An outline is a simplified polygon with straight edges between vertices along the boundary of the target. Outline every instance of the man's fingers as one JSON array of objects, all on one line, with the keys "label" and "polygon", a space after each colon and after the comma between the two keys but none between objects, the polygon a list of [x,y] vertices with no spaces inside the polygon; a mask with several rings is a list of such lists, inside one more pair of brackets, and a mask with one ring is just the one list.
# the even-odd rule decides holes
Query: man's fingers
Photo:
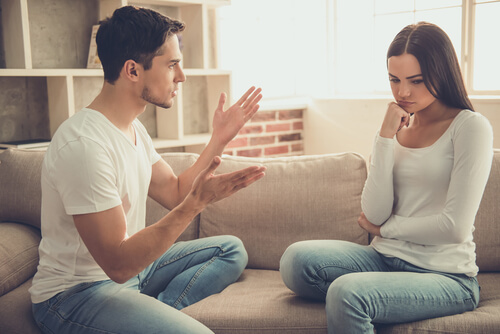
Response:
[{"label": "man's fingers", "polygon": [[254,106],[252,110],[249,111],[251,112],[246,113],[244,117],[244,121],[246,122],[252,118],[259,109],[260,108],[260,104],[259,106],[258,104]]},{"label": "man's fingers", "polygon": [[260,172],[250,175],[249,175],[239,183],[238,188],[239,186],[238,190],[242,188],[246,187],[259,180],[265,176],[265,172],[264,171],[260,171]]},{"label": "man's fingers", "polygon": [[236,105],[241,106],[247,99],[250,94],[255,90],[255,86],[253,86],[246,91],[243,95],[236,103]]},{"label": "man's fingers", "polygon": [[265,175],[266,167],[260,166],[254,166],[236,172],[232,175],[229,180],[233,185],[239,189],[247,186],[261,178]]},{"label": "man's fingers", "polygon": [[220,96],[218,105],[217,109],[223,110],[225,102],[226,102],[227,97],[226,93],[222,92]]},{"label": "man's fingers", "polygon": [[266,167],[262,166],[251,166],[246,168],[232,172],[226,174],[229,180],[234,181],[243,178],[249,174],[261,172],[266,170]]},{"label": "man's fingers", "polygon": [[259,102],[262,97],[262,95],[260,94],[262,90],[261,88],[257,88],[253,93],[244,103],[242,107],[242,108],[246,109],[246,108],[250,107],[250,108],[257,103]]},{"label": "man's fingers", "polygon": [[247,173],[243,174],[238,173],[238,178],[231,180],[232,186],[229,192],[228,196],[250,185],[259,180],[265,176],[265,167],[258,167],[260,168],[249,170]]}]

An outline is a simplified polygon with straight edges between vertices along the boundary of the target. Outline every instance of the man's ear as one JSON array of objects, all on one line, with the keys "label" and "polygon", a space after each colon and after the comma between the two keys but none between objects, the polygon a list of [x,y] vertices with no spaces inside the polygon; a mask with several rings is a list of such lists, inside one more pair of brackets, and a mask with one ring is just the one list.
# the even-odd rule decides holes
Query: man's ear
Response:
[{"label": "man's ear", "polygon": [[132,81],[138,81],[142,68],[142,66],[134,61],[135,60],[127,60],[124,64],[122,71],[123,73],[126,78]]}]

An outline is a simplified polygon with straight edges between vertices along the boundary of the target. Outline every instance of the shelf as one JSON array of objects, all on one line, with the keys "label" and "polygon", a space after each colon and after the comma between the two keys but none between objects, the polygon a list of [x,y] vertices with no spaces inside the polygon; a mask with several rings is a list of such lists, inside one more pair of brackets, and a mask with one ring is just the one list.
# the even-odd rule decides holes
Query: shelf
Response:
[{"label": "shelf", "polygon": [[[65,76],[84,77],[102,77],[103,73],[102,69],[14,69],[10,68],[8,69],[4,68],[0,70],[0,77],[61,77]],[[232,71],[215,69],[183,69],[186,76],[213,76],[230,75]]]},{"label": "shelf", "polygon": [[[141,120],[147,127],[157,149],[195,149],[205,146],[209,140],[214,110],[218,103],[221,92],[225,92],[228,96],[226,108],[231,103],[231,71],[219,69],[217,61],[217,7],[231,5],[231,0],[117,0],[73,1],[45,0],[41,2],[34,0],[0,0],[2,4],[1,19],[5,57],[5,68],[0,68],[0,81],[5,92],[0,97],[0,103],[10,110],[8,114],[0,115],[0,124],[11,124],[9,131],[0,133],[0,141],[22,140],[44,131],[41,135],[52,136],[62,122],[89,104],[102,89],[103,79],[103,69],[85,69],[92,26],[113,13],[116,8],[127,5],[136,5],[151,8],[165,15],[182,21],[187,25],[182,34],[182,64],[187,80],[179,86],[178,95],[172,107],[167,110],[149,105]],[[75,10],[81,14],[74,17]]]},{"label": "shelf", "polygon": [[173,0],[133,0],[132,2],[136,4],[149,5],[173,6],[179,7],[191,5],[201,5],[203,4],[213,6],[223,6],[232,4],[230,0]]},{"label": "shelf", "polygon": [[6,69],[0,69],[0,76],[5,77],[59,77],[68,76],[91,77],[96,77],[103,76],[103,71],[100,69],[17,69],[10,68]]},{"label": "shelf", "polygon": [[200,134],[186,135],[181,139],[169,139],[153,138],[153,142],[155,149],[168,148],[174,147],[185,146],[204,145],[208,143],[212,135],[208,133],[203,133],[205,134]]}]

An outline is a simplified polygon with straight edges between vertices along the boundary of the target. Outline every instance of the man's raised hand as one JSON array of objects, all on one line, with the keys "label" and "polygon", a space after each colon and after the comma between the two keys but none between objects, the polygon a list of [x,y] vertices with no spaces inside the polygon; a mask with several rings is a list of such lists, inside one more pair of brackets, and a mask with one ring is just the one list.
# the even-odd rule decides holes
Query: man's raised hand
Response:
[{"label": "man's raised hand", "polygon": [[221,163],[221,159],[218,155],[212,159],[212,160],[208,167],[199,174],[194,181],[191,191],[188,197],[195,201],[195,205],[200,211],[205,207],[210,204],[232,195],[239,190],[248,186],[265,176],[266,167],[262,166],[252,166],[230,173],[215,175],[214,173],[216,169]]},{"label": "man's raised hand", "polygon": [[221,94],[217,108],[215,111],[213,121],[213,136],[216,137],[223,146],[227,145],[238,133],[247,121],[250,120],[259,109],[258,103],[262,97],[260,88],[251,87],[238,101],[225,111],[223,109],[227,97],[225,93]]}]

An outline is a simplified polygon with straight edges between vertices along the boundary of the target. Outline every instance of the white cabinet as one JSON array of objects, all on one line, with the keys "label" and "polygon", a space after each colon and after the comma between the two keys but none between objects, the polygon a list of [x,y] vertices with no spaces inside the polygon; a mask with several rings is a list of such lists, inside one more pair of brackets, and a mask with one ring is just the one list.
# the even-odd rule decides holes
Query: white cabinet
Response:
[{"label": "white cabinet", "polygon": [[180,85],[179,93],[172,108],[167,110],[149,107],[149,117],[153,119],[151,133],[157,149],[177,147],[184,147],[188,150],[207,143],[212,128],[211,121],[221,92],[228,93],[228,104],[231,100],[230,84],[231,76],[230,71],[220,70],[217,64],[217,31],[216,7],[230,4],[230,0],[129,0],[1,0],[2,22],[5,68],[0,69],[0,77],[45,77],[47,82],[47,97],[51,136],[63,121],[92,101],[102,86],[103,74],[101,69],[85,69],[88,53],[91,28],[99,20],[111,15],[115,9],[125,5],[134,5],[148,7],[186,23],[186,28],[182,35],[183,65],[187,80]]}]

